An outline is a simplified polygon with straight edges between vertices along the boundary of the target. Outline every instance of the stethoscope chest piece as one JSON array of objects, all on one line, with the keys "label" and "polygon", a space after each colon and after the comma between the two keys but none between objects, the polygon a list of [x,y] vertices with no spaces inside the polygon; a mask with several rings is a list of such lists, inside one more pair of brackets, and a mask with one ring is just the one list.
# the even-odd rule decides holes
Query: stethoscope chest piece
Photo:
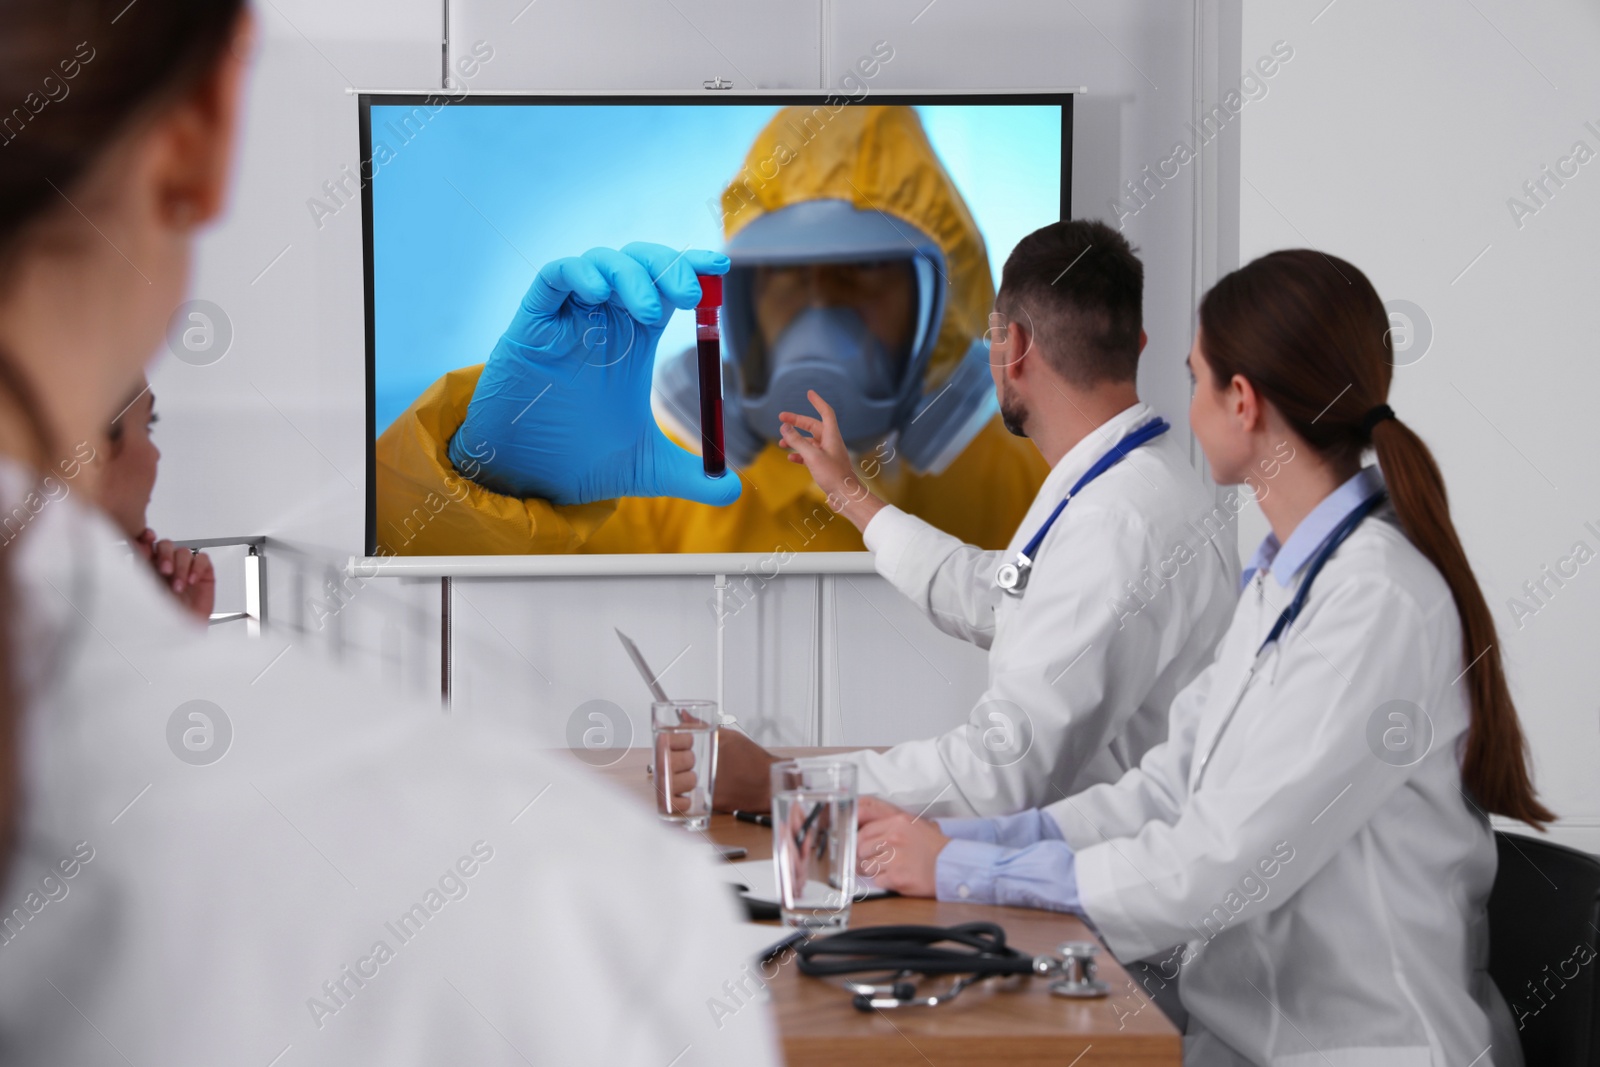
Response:
[{"label": "stethoscope chest piece", "polygon": [[1017,561],[1002,564],[996,571],[995,580],[997,586],[1005,593],[1012,596],[1021,596],[1026,587],[1031,569],[1031,561],[1020,555]]},{"label": "stethoscope chest piece", "polygon": [[1049,984],[1049,990],[1052,994],[1069,998],[1086,999],[1105,997],[1110,993],[1108,984],[1096,976],[1095,958],[1100,947],[1092,942],[1065,942],[1058,947],[1062,976]]}]

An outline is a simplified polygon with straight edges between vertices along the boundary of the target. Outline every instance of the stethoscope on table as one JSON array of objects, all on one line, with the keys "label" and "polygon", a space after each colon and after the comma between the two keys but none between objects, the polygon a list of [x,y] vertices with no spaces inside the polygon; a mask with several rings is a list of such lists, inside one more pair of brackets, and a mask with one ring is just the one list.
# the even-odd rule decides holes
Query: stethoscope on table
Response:
[{"label": "stethoscope on table", "polygon": [[[1095,957],[1100,947],[1092,942],[1064,942],[1055,952],[1031,956],[1007,944],[1004,929],[991,922],[972,922],[949,927],[898,925],[861,928],[803,942],[795,948],[801,973],[818,977],[877,974],[887,982],[847,981],[844,986],[852,995],[852,1005],[861,1011],[914,1007],[935,1007],[955,999],[965,988],[989,978],[1028,975],[1051,979],[1051,993],[1076,999],[1108,996],[1109,986],[1095,975]],[[911,976],[953,975],[952,986],[942,994],[920,996]]]},{"label": "stethoscope on table", "polygon": [[1275,645],[1288,627],[1292,625],[1304,608],[1314,580],[1331,555],[1351,536],[1357,527],[1383,503],[1387,496],[1386,491],[1380,489],[1346,516],[1324,540],[1308,563],[1305,576],[1290,603],[1281,613],[1258,650],[1237,691],[1234,701],[1211,740],[1197,766],[1190,792],[1197,790],[1213,754],[1241,704],[1253,678],[1262,664],[1269,648]]},{"label": "stethoscope on table", "polygon": [[1035,557],[1048,532],[1067,505],[1080,491],[1138,447],[1158,437],[1170,428],[1170,424],[1159,417],[1124,437],[1105,454],[1075,483],[1032,538],[1018,554],[1015,562],[1002,564],[997,570],[995,579],[996,585],[1008,595],[1020,597],[1026,589]]}]

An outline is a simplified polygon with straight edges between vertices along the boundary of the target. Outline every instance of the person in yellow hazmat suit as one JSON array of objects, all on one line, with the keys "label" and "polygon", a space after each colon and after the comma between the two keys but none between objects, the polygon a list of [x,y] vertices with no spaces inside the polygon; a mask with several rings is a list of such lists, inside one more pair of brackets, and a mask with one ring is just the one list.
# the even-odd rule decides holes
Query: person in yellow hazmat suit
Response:
[{"label": "person in yellow hazmat suit", "polygon": [[[727,255],[638,244],[555,261],[543,267],[487,364],[460,368],[438,379],[379,437],[376,449],[376,541],[379,554],[858,551],[865,547],[854,525],[840,521],[807,474],[778,447],[780,411],[811,411],[805,392],[813,388],[831,403],[863,478],[876,494],[968,543],[997,550],[1007,543],[1049,470],[1029,441],[1006,432],[998,412],[984,337],[995,294],[983,237],[909,106],[786,107],[758,134],[739,177],[721,195]],[[695,350],[654,360],[654,346],[672,309],[692,308],[701,296],[695,275],[725,273],[723,387],[728,475],[705,477],[698,457],[677,443],[699,439]]]}]

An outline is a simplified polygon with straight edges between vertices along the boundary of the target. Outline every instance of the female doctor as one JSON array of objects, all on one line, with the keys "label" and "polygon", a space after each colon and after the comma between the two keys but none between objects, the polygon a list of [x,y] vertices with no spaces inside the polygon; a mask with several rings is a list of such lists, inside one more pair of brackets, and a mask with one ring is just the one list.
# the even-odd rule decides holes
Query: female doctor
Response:
[{"label": "female doctor", "polygon": [[[1157,957],[1164,972],[1183,973],[1178,993],[1189,1014],[1185,1063],[1399,1067],[1522,1063],[1508,1009],[1487,973],[1487,901],[1497,866],[1489,812],[1540,825],[1553,817],[1535,797],[1489,611],[1450,520],[1440,473],[1427,447],[1386,405],[1393,367],[1386,311],[1370,282],[1351,264],[1310,250],[1271,253],[1224,278],[1204,299],[1189,365],[1195,383],[1190,422],[1218,482],[1265,481],[1260,505],[1272,529],[1246,572],[1241,599],[1214,663],[1173,701],[1167,738],[1121,779],[1015,816],[927,823],[880,801],[863,802],[860,855],[880,883],[903,893],[1076,911],[1091,920],[1121,960]],[[1370,447],[1378,466],[1360,464]]]}]

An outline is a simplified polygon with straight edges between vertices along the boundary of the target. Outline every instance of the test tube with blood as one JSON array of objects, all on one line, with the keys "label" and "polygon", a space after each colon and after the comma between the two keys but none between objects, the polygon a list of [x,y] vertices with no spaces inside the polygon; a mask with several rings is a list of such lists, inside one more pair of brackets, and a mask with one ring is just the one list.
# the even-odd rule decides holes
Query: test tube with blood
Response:
[{"label": "test tube with blood", "polygon": [[698,275],[702,296],[695,310],[699,389],[701,444],[704,473],[710,477],[722,477],[727,470],[724,450],[719,311],[722,305],[722,275]]}]

